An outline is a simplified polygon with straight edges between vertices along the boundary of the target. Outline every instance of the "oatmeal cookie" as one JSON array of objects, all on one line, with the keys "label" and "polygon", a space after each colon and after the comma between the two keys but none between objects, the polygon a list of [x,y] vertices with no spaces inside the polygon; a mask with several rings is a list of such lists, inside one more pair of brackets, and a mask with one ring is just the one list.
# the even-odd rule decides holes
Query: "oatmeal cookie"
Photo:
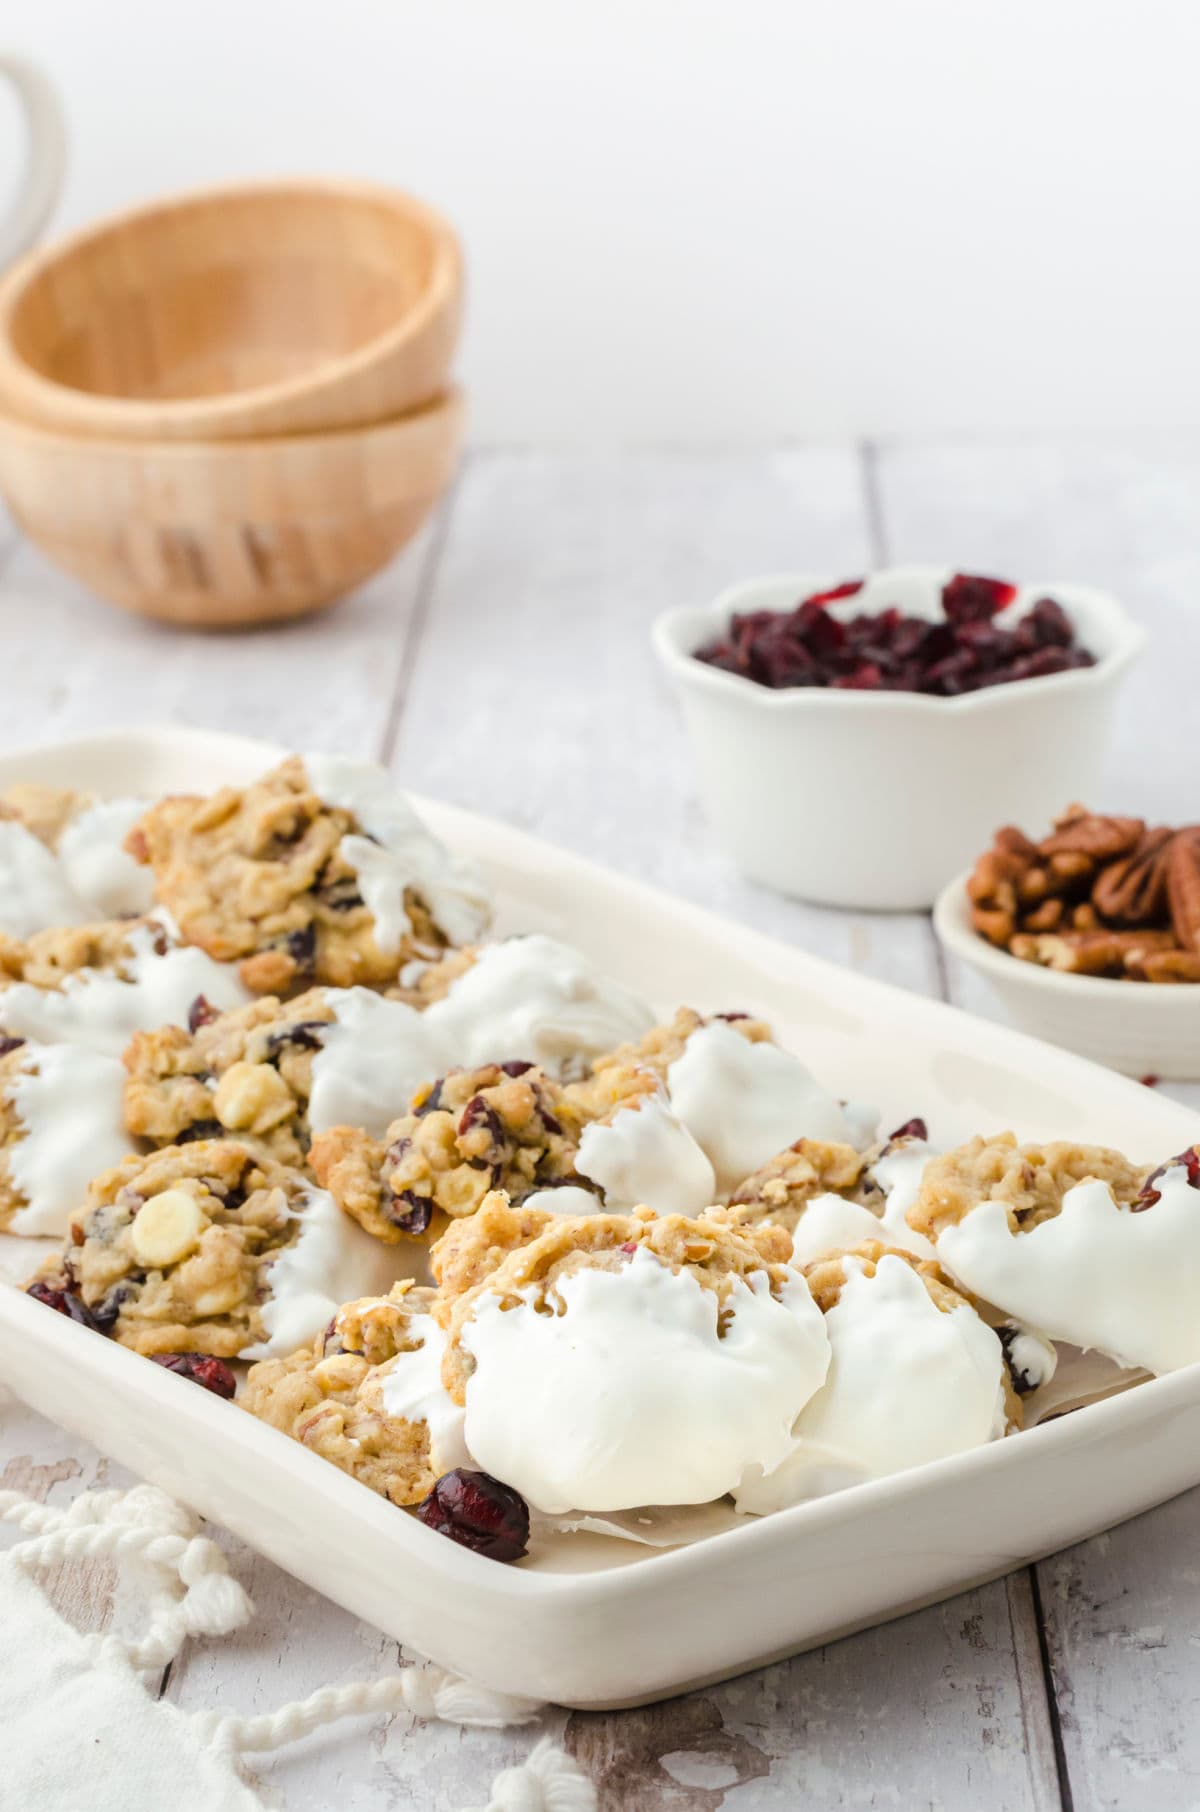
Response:
[{"label": "oatmeal cookie", "polygon": [[483,885],[469,865],[451,856],[423,826],[382,771],[333,757],[296,757],[245,788],[226,787],[206,798],[181,796],[164,799],[150,809],[129,836],[130,851],[153,869],[158,899],[170,910],[184,937],[221,961],[240,960],[244,983],[256,993],[280,993],[314,983],[392,987],[413,960],[436,958],[449,946],[475,942],[490,916]]},{"label": "oatmeal cookie", "polygon": [[869,1183],[869,1154],[856,1152],[849,1144],[801,1139],[761,1167],[736,1188],[730,1199],[730,1206],[739,1209],[747,1222],[769,1221],[793,1231],[813,1198],[831,1192],[855,1201],[869,1192],[873,1200],[881,1200],[881,1192]]},{"label": "oatmeal cookie", "polygon": [[428,1361],[439,1363],[444,1339],[430,1316],[434,1292],[402,1280],[384,1297],[367,1298],[345,1305],[311,1346],[282,1359],[260,1361],[249,1370],[240,1405],[398,1505],[412,1505],[428,1494],[439,1475],[432,1466],[429,1420],[388,1413],[389,1380],[429,1344]]},{"label": "oatmeal cookie", "polygon": [[[751,1465],[768,1471],[786,1457],[796,1416],[823,1382],[830,1359],[824,1322],[802,1278],[784,1262],[791,1242],[782,1228],[742,1230],[714,1217],[646,1212],[551,1218],[531,1242],[508,1250],[497,1266],[444,1308],[448,1337],[441,1382],[464,1413],[463,1439],[476,1464],[549,1514],[632,1509],[642,1504],[712,1503],[737,1486]],[[471,1221],[456,1223],[446,1238],[485,1257]]]},{"label": "oatmeal cookie", "polygon": [[1021,1146],[1012,1132],[990,1138],[976,1137],[926,1164],[916,1199],[906,1216],[911,1227],[934,1242],[945,1228],[959,1224],[980,1202],[1002,1201],[1012,1233],[1027,1232],[1060,1212],[1064,1194],[1078,1184],[1093,1179],[1108,1184],[1117,1202],[1128,1203],[1138,1195],[1147,1173],[1113,1149],[1065,1142]]},{"label": "oatmeal cookie", "polygon": [[234,1140],[199,1141],[132,1158],[94,1178],[61,1258],[48,1262],[45,1279],[80,1296],[95,1322],[123,1344],[143,1353],[201,1352],[228,1359],[266,1337],[262,1308],[271,1293],[270,1267],[299,1235],[310,1189],[307,1179]]},{"label": "oatmeal cookie", "polygon": [[175,1025],[136,1034],[126,1051],[125,1123],[130,1133],[159,1147],[234,1134],[250,1137],[284,1165],[304,1166],[308,1147],[307,1108],[312,1086],[312,1059],[321,1046],[322,1031],[334,1020],[334,1008],[323,989],[313,989],[286,1004],[267,996],[231,1012],[215,1014],[203,998],[193,1004],[190,1029]]},{"label": "oatmeal cookie", "polygon": [[436,1213],[455,1218],[472,1215],[492,1189],[503,1189],[518,1201],[541,1187],[575,1179],[574,1160],[583,1118],[565,1090],[533,1065],[515,1062],[450,1072],[416,1096],[410,1113],[394,1122],[381,1142],[348,1125],[334,1128],[314,1139],[309,1160],[315,1175],[347,1214],[388,1244],[429,1234]]},{"label": "oatmeal cookie", "polygon": [[600,1114],[610,1105],[608,1072],[614,1070],[627,1073],[633,1070],[650,1070],[664,1085],[671,1065],[682,1056],[693,1033],[716,1020],[731,1025],[735,1031],[752,1043],[772,1043],[773,1035],[767,1023],[739,1013],[719,1014],[707,1018],[686,1007],[680,1007],[671,1021],[654,1026],[640,1039],[623,1044],[597,1058],[593,1063],[591,1079],[578,1085],[579,1099],[587,1101],[591,1089],[600,1104],[593,1111]]}]

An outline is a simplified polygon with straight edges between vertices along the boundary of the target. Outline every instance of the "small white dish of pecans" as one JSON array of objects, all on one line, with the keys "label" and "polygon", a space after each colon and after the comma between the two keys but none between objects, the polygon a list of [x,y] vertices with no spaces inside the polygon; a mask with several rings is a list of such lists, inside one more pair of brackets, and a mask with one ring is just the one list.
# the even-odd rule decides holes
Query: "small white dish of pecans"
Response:
[{"label": "small white dish of pecans", "polygon": [[986,976],[1024,1029],[1138,1078],[1200,1079],[1200,881],[1200,826],[1151,826],[1140,818],[1095,812],[1073,804],[1056,820],[1049,834],[1036,840],[1012,825],[1001,828],[972,871],[948,884],[935,906],[935,927],[945,947]]}]

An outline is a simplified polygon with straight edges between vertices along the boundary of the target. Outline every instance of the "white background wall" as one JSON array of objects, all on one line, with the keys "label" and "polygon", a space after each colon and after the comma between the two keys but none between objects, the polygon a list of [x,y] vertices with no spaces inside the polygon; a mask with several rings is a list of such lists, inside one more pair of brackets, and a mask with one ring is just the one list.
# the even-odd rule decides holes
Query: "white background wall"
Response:
[{"label": "white background wall", "polygon": [[[173,187],[254,173],[328,170],[396,180],[443,206],[463,230],[471,263],[471,321],[464,357],[479,440],[712,442],[867,433],[1158,427],[1200,423],[1200,219],[1200,3],[1190,0],[516,0],[3,0],[0,45],[39,58],[62,87],[72,121],[73,161],[61,226]],[[0,170],[15,150],[11,122],[0,120]]]}]

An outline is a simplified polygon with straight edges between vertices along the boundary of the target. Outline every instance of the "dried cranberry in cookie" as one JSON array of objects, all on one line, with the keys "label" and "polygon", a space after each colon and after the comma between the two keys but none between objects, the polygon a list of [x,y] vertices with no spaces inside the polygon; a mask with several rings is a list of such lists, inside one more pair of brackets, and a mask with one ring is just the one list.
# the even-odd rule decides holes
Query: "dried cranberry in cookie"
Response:
[{"label": "dried cranberry in cookie", "polygon": [[1020,1426],[1020,1404],[1012,1388],[1001,1340],[934,1265],[870,1240],[805,1268],[804,1275],[823,1314],[832,1354],[826,1383],[799,1412],[789,1453],[775,1471],[765,1468],[734,1493],[739,1509],[759,1514],[984,1444]]},{"label": "dried cranberry in cookie", "polygon": [[306,983],[388,987],[415,958],[436,958],[447,946],[471,943],[481,937],[491,917],[487,888],[473,864],[453,854],[427,829],[384,770],[339,756],[293,757],[247,788],[225,788],[208,798],[165,798],[149,810],[130,836],[130,849],[154,870],[157,896],[173,915],[185,938],[221,960],[241,960],[243,980],[255,993],[278,993]]},{"label": "dried cranberry in cookie", "polygon": [[1011,1134],[990,1140],[975,1140],[929,1165],[910,1219],[934,1238],[939,1260],[970,1290],[1051,1338],[1104,1353],[1123,1365],[1165,1374],[1200,1358],[1200,1166],[1190,1151],[1151,1175],[1106,1148],[1064,1145],[1020,1146]]}]

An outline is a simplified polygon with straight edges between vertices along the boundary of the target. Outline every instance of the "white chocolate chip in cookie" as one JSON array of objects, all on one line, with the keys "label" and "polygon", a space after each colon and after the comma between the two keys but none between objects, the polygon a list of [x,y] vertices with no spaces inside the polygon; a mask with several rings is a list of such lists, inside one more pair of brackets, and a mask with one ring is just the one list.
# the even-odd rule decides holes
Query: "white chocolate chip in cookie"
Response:
[{"label": "white chocolate chip in cookie", "polygon": [[262,1135],[286,1119],[295,1111],[296,1103],[291,1091],[279,1073],[268,1064],[237,1062],[229,1067],[222,1076],[214,1095],[215,1112],[222,1125],[232,1131],[247,1131]]},{"label": "white chocolate chip in cookie", "polygon": [[196,1248],[208,1219],[193,1195],[181,1188],[172,1188],[150,1198],[139,1211],[130,1229],[131,1241],[136,1259],[146,1267],[157,1268],[177,1262]]}]

